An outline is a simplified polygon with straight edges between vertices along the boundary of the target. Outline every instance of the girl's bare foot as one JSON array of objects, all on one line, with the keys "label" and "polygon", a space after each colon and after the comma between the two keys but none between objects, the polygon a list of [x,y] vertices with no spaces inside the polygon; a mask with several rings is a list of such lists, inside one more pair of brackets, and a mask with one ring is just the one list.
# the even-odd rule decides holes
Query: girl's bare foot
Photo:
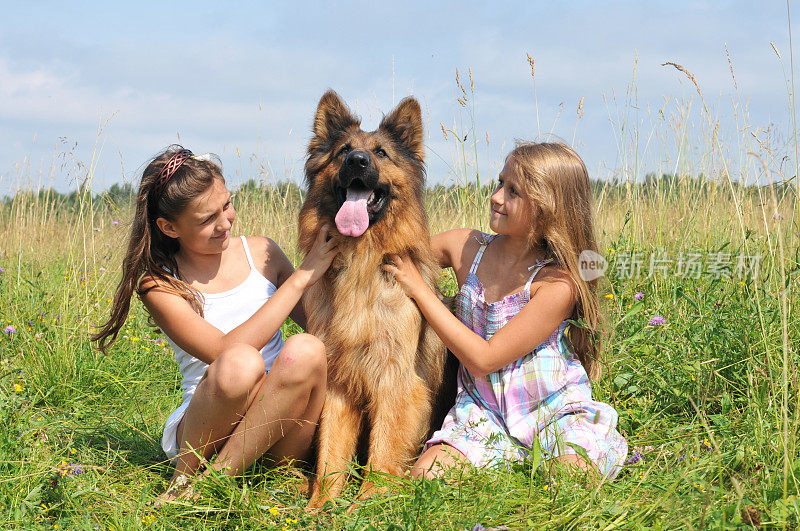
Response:
[{"label": "girl's bare foot", "polygon": [[166,504],[174,502],[178,500],[191,500],[195,498],[195,494],[187,476],[183,475],[179,475],[171,482],[166,491],[159,496],[153,503],[154,508],[160,508]]}]

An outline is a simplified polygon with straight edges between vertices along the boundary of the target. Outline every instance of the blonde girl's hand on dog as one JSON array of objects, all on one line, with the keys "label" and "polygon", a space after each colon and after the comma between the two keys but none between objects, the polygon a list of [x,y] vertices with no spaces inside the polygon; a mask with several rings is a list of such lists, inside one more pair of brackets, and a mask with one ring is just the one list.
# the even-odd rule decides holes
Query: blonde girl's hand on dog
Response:
[{"label": "blonde girl's hand on dog", "polygon": [[416,266],[408,254],[398,255],[394,254],[390,257],[392,262],[383,265],[381,269],[393,275],[396,281],[400,286],[408,297],[416,300],[419,295],[423,294],[425,290],[430,291],[430,289],[425,282]]},{"label": "blonde girl's hand on dog", "polygon": [[311,286],[316,283],[330,266],[334,257],[338,254],[338,241],[330,236],[330,224],[325,224],[320,230],[313,244],[311,249],[295,273],[292,275],[299,284],[299,288],[303,290]]},{"label": "blonde girl's hand on dog", "polygon": [[440,301],[438,297],[424,282],[418,270],[409,257],[392,255],[393,264],[384,264],[383,269],[393,275],[406,294],[413,299],[428,322],[445,344],[474,377],[483,377],[509,364],[542,343],[562,321],[571,314],[575,299],[573,285],[562,273],[536,290],[529,303],[488,341],[471,331]]}]

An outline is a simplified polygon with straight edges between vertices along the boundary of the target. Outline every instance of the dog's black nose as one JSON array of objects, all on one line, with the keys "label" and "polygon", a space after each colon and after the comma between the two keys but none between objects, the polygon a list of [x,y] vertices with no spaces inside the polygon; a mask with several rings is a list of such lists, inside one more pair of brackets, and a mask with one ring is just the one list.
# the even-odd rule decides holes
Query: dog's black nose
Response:
[{"label": "dog's black nose", "polygon": [[370,160],[369,156],[366,152],[362,151],[351,151],[347,156],[345,160],[345,165],[351,166],[357,169],[361,169],[365,168],[369,166]]}]

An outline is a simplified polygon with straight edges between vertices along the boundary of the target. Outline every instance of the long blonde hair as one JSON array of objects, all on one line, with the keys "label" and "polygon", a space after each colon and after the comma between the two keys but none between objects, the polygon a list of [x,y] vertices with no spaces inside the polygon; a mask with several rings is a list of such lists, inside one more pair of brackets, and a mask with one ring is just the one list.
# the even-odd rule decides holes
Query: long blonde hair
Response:
[{"label": "long blonde hair", "polygon": [[522,196],[530,202],[535,221],[530,234],[531,249],[544,248],[548,256],[556,260],[567,272],[577,288],[578,298],[571,318],[577,325],[570,324],[568,338],[590,379],[594,380],[600,377],[601,368],[599,356],[601,339],[602,321],[598,298],[598,279],[585,281],[579,273],[579,256],[582,251],[598,251],[594,229],[591,187],[585,165],[577,153],[566,144],[517,142],[516,148],[506,156],[506,163],[513,161],[512,168],[520,184]]}]

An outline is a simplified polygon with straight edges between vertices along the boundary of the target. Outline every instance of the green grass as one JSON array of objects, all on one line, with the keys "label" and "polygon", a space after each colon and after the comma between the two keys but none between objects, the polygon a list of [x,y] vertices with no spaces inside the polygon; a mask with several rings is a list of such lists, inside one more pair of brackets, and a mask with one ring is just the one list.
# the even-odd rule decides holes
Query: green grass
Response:
[{"label": "green grass", "polygon": [[[3,232],[0,283],[0,325],[13,325],[18,332],[2,336],[0,347],[0,526],[83,528],[183,527],[396,528],[469,528],[480,522],[484,526],[592,528],[684,528],[742,526],[755,519],[773,526],[798,526],[800,462],[796,452],[798,331],[796,310],[784,313],[783,302],[796,309],[797,293],[793,287],[798,274],[797,238],[781,219],[749,236],[749,253],[763,253],[759,278],[702,275],[697,279],[676,276],[625,278],[620,257],[657,250],[675,256],[688,248],[704,254],[721,250],[735,257],[743,246],[734,231],[696,226],[697,236],[662,243],[638,233],[631,214],[614,230],[613,218],[628,211],[623,193],[600,214],[600,226],[606,228],[601,247],[610,261],[603,299],[609,328],[605,351],[608,362],[603,378],[594,385],[595,398],[614,404],[620,415],[619,428],[643,458],[625,468],[616,481],[591,488],[570,477],[550,477],[529,463],[505,471],[475,470],[456,471],[448,482],[384,479],[391,492],[370,500],[351,516],[345,513],[356,491],[354,482],[339,506],[318,515],[304,514],[303,480],[290,467],[274,470],[259,464],[240,479],[213,477],[200,483],[198,500],[155,510],[149,503],[164,489],[171,470],[160,449],[161,424],[181,398],[177,367],[138,302],[118,342],[107,357],[92,350],[86,332],[106,315],[110,290],[116,280],[127,213],[97,202],[76,212],[54,209],[41,220],[42,205],[8,205],[2,212]],[[281,219],[295,219],[299,197],[280,205],[260,204],[256,191],[238,195],[239,229],[263,224],[286,207]],[[428,199],[434,231],[459,224],[459,204],[436,209],[445,202],[432,191]],[[677,216],[685,206],[664,194],[658,217]],[[769,246],[767,235],[773,240],[781,233],[794,251],[780,258]],[[273,220],[274,234],[287,234],[279,244],[292,251],[294,230]],[[635,187],[640,209],[649,201],[643,187]],[[667,323],[656,327],[646,324],[653,315],[663,316]],[[790,217],[794,204],[786,201],[782,211]],[[645,294],[641,302],[632,299],[636,291]],[[784,358],[789,364],[784,388]],[[619,192],[606,187],[607,198]]]},{"label": "green grass", "polygon": [[[259,463],[241,478],[210,477],[197,484],[198,499],[154,510],[150,502],[165,489],[171,470],[160,448],[161,425],[180,399],[180,376],[171,354],[137,302],[118,342],[106,357],[92,350],[87,333],[107,316],[110,293],[117,282],[130,208],[110,197],[79,193],[63,201],[51,193],[20,193],[0,205],[0,327],[15,326],[17,333],[0,335],[0,527],[92,529],[169,528],[471,529],[477,524],[515,528],[624,529],[716,529],[750,527],[796,528],[800,523],[800,459],[796,442],[800,424],[798,284],[800,277],[799,211],[794,150],[757,128],[745,127],[746,108],[735,102],[737,129],[732,134],[716,128],[712,108],[668,98],[652,125],[639,118],[635,101],[626,101],[615,116],[618,164],[607,181],[594,183],[601,253],[611,262],[601,289],[607,326],[604,375],[593,387],[594,398],[613,404],[619,413],[619,428],[640,460],[627,466],[615,481],[588,488],[580,478],[548,477],[542,464],[527,463],[504,470],[459,470],[442,482],[379,478],[390,490],[363,503],[353,514],[346,514],[358,486],[352,481],[340,505],[313,516],[305,513],[304,481],[294,468],[271,469]],[[451,170],[459,186],[429,189],[425,204],[434,233],[456,227],[486,228],[488,191],[479,156],[476,127],[473,82],[462,88],[454,128],[441,127],[453,150]],[[237,233],[272,236],[296,263],[296,222],[302,191],[280,183],[260,187],[250,183],[236,195]],[[673,261],[670,274],[627,277],[624,260],[641,255],[647,273],[651,253],[673,260],[699,253],[705,262],[730,255],[731,274],[676,275]],[[735,260],[740,254],[762,256],[758,276],[735,274]],[[648,146],[660,162],[649,177],[642,168]],[[480,150],[495,151],[491,174],[502,164],[502,151],[488,144]],[[666,319],[663,325],[647,324],[656,314]],[[296,333],[297,327],[287,323],[284,334]],[[67,171],[90,172],[81,164]]]}]

